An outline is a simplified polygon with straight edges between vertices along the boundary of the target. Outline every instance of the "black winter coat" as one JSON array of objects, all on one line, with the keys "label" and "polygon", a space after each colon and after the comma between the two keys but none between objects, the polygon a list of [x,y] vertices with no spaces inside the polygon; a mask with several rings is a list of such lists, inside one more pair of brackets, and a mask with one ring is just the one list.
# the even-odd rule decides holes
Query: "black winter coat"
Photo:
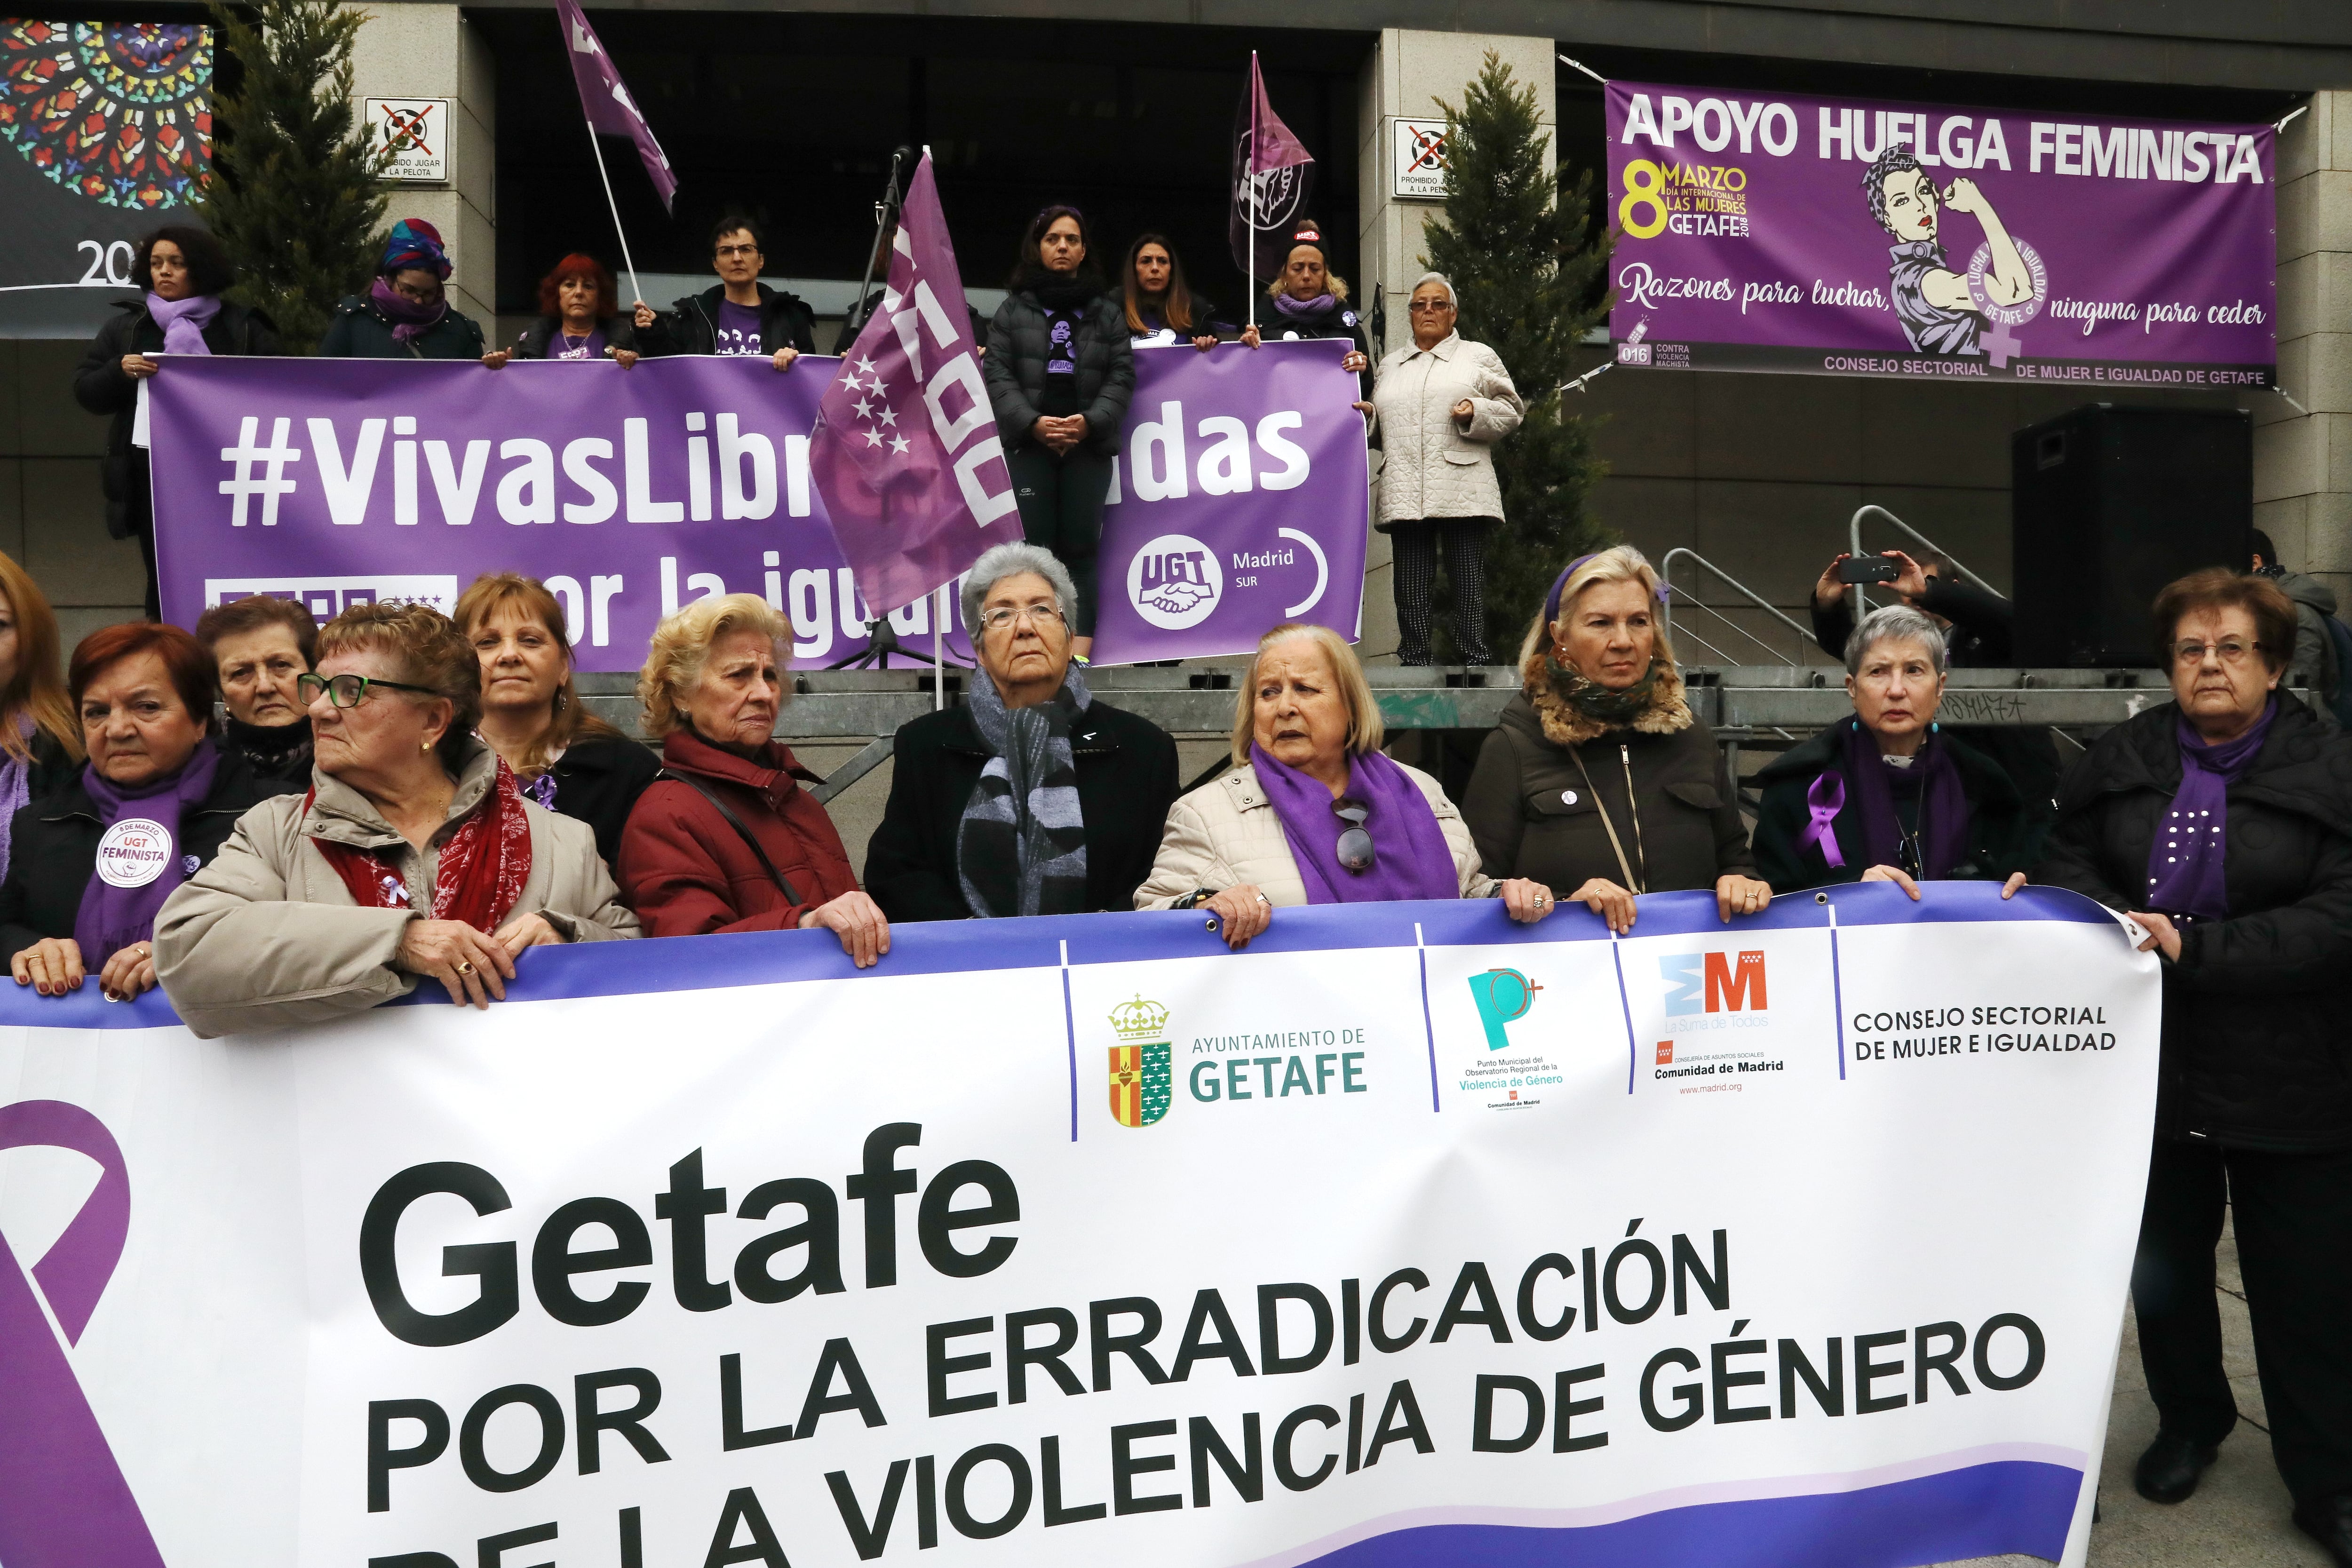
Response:
[{"label": "black winter coat", "polygon": [[[68,783],[18,810],[12,822],[9,868],[0,885],[0,963],[45,938],[72,938],[81,899],[96,867],[98,847],[103,834],[99,808],[87,794],[79,771]],[[251,806],[289,790],[280,784],[258,780],[236,753],[223,752],[211,788],[202,803],[182,813],[180,851],[207,865],[232,833],[238,818]],[[94,975],[97,964],[85,955]]]},{"label": "black winter coat", "polygon": [[[991,322],[982,370],[1002,438],[1008,451],[1035,444],[1031,429],[1043,412],[1038,404],[1044,394],[1049,343],[1049,317],[1034,292],[1024,290],[1008,295]],[[1107,291],[1087,305],[1076,342],[1077,411],[1086,416],[1088,429],[1082,447],[1105,454],[1116,454],[1135,382],[1132,346],[1122,307]]]},{"label": "black winter coat", "polygon": [[[101,475],[110,537],[122,540],[152,530],[152,503],[146,461],[131,445],[137,398],[137,381],[121,372],[121,360],[132,353],[156,355],[163,351],[163,333],[142,300],[118,302],[119,314],[102,323],[74,378],[75,399],[89,413],[112,416]],[[226,301],[203,333],[206,345],[214,355],[271,356],[281,352],[274,325],[264,312]]]},{"label": "black winter coat", "polygon": [[547,803],[551,810],[588,824],[594,833],[598,852],[609,867],[617,868],[621,836],[633,807],[661,769],[660,757],[648,746],[620,735],[598,735],[574,741],[549,771],[553,776],[553,795]]},{"label": "black winter coat", "polygon": [[[544,360],[551,357],[550,347],[562,328],[561,318],[542,315],[513,345],[513,356],[518,359]],[[607,350],[635,352],[639,350],[632,315],[625,313],[600,321],[598,326],[604,335]]]},{"label": "black winter coat", "polygon": [[[961,707],[920,716],[899,728],[895,742],[893,783],[882,822],[869,843],[865,872],[867,890],[892,921],[971,919],[959,878],[956,846],[962,814],[990,754],[968,710]],[[1072,751],[1087,839],[1087,910],[1132,910],[1134,891],[1150,872],[1179,785],[1175,743],[1157,725],[1097,700],[1091,702],[1072,731]]]},{"label": "black winter coat", "polygon": [[332,358],[422,359],[457,361],[479,358],[488,349],[480,324],[451,307],[439,321],[406,344],[394,337],[395,323],[367,296],[352,295],[338,301],[334,317],[320,344],[319,356]]},{"label": "black winter coat", "polygon": [[[657,313],[653,325],[636,335],[638,351],[650,356],[708,355],[716,353],[719,308],[725,296],[724,283],[677,300],[670,311]],[[799,296],[758,283],[763,353],[770,356],[788,346],[804,353],[814,353],[813,310]]]},{"label": "black winter coat", "polygon": [[[1847,863],[1833,869],[1818,844],[1799,846],[1811,817],[1807,796],[1815,778],[1841,765],[1845,744],[1857,740],[1853,721],[1837,723],[1777,759],[1757,775],[1762,797],[1751,844],[1759,873],[1778,894],[1857,881],[1870,866],[1863,857],[1866,838],[1860,803],[1849,795],[1831,825]],[[2031,864],[2022,846],[2026,831],[2016,788],[2000,765],[1946,731],[1936,739],[1950,754],[1970,807],[1969,853],[1952,878],[2003,879]]]},{"label": "black winter coat", "polygon": [[[2300,701],[2286,692],[2253,765],[2229,789],[2225,861],[2229,918],[2183,925],[2180,960],[2163,964],[2163,1024],[2157,1124],[2158,1135],[2215,1145],[2278,1152],[2321,1152],[2352,1147],[2352,740],[2326,731]],[[2144,907],[2150,851],[2181,778],[2177,704],[2164,703],[2106,732],[2069,771],[2035,882],[2077,890],[2120,912]]]},{"label": "black winter coat", "polygon": [[[2014,726],[1946,726],[1947,732],[1959,737],[1999,765],[2015,785],[2024,815],[2021,852],[2030,859],[2038,855],[2054,813],[2061,770],[2052,732],[2043,727]],[[2012,661],[2013,603],[1967,582],[1931,576],[1918,607],[1952,623],[1947,634],[1948,658],[1952,668],[2003,668]],[[1846,644],[1856,624],[1850,599],[1842,599],[1826,610],[1814,604],[1811,617],[1817,642],[1832,659],[1843,661]]]},{"label": "black winter coat", "polygon": [[[1578,717],[1571,732],[1582,737],[1574,751],[1555,740],[1526,692],[1512,700],[1486,740],[1460,805],[1488,877],[1535,879],[1563,898],[1593,877],[1628,885],[1607,831],[1612,825],[1637,882],[1647,867],[1646,892],[1713,889],[1721,875],[1755,875],[1745,829],[1720,752],[1708,727],[1688,710],[1678,679],[1660,684],[1658,700],[1641,721],[1659,728],[1606,727]],[[1564,723],[1557,700],[1545,693],[1555,730]]]},{"label": "black winter coat", "polygon": [[[1351,343],[1356,352],[1365,354],[1369,362],[1376,362],[1379,356],[1372,355],[1360,317],[1352,305],[1345,301],[1318,321],[1285,315],[1270,300],[1261,300],[1256,324],[1263,342],[1290,340],[1343,340]],[[1366,369],[1359,374],[1360,399],[1371,400],[1376,363],[1368,363]]]}]

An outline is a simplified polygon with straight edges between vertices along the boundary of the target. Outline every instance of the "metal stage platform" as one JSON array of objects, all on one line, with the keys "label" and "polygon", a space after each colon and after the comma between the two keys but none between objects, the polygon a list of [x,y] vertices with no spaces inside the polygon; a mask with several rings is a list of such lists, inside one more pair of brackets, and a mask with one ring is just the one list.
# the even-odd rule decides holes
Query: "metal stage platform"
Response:
[{"label": "metal stage platform", "polygon": [[[2046,726],[2074,736],[2121,722],[2170,695],[2163,672],[2156,669],[1979,669],[1951,671],[1939,719],[1952,726]],[[1736,773],[1740,749],[1782,750],[1852,711],[1835,666],[1685,666],[1693,706],[1727,748]],[[829,799],[887,759],[896,728],[934,707],[929,669],[800,672],[776,732],[792,742],[870,740],[872,743],[833,773],[818,794]],[[1492,727],[1518,687],[1517,672],[1508,668],[1411,669],[1374,667],[1366,670],[1390,731],[1477,731]],[[1096,695],[1181,737],[1230,734],[1240,665],[1163,668],[1101,668],[1088,671],[1087,682]],[[578,685],[589,707],[629,732],[637,731],[633,677],[619,674],[582,674]],[[960,701],[963,671],[948,669],[949,702]]]}]

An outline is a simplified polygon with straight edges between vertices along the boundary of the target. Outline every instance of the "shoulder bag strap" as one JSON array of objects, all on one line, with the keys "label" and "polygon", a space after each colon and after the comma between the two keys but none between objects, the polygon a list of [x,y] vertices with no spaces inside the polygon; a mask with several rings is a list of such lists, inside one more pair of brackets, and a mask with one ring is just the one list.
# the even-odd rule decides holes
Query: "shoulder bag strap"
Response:
[{"label": "shoulder bag strap", "polygon": [[1646,890],[1634,876],[1622,848],[1622,842],[1604,803],[1593,784],[1580,753],[1580,747],[1570,746],[1569,750],[1590,793],[1596,811],[1600,816],[1625,880],[1623,884],[1630,891],[1640,894]]},{"label": "shoulder bag strap", "polygon": [[789,904],[798,906],[803,902],[787,877],[779,870],[750,828],[716,792],[702,781],[692,776],[665,769],[656,773],[656,779],[680,783],[692,789],[712,805],[737,833],[785,897]]}]

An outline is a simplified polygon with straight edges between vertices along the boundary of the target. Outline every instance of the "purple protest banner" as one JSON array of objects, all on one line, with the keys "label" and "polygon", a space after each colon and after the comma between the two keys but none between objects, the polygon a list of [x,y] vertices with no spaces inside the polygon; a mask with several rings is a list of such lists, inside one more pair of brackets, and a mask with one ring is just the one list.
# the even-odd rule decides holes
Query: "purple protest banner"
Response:
[{"label": "purple protest banner", "polygon": [[1618,229],[1611,331],[1619,366],[2048,382],[2113,387],[2259,386],[2275,384],[2275,134],[2272,127],[1930,105],[1612,81],[1607,94],[1612,219]]},{"label": "purple protest banner", "polygon": [[74,1218],[28,1272],[0,1236],[0,1561],[12,1568],[162,1568],[163,1559],[64,1350],[32,1292],[37,1283],[68,1345],[79,1342],[125,1246],[131,1206],[128,1170],[116,1139],[94,1115],[79,1106],[56,1100],[25,1100],[0,1107],[0,1150],[55,1146],[85,1155],[101,1167],[99,1181]]},{"label": "purple protest banner", "polygon": [[[358,599],[415,598],[446,610],[478,574],[513,570],[543,579],[564,605],[580,669],[635,670],[657,621],[682,603],[729,591],[760,594],[788,611],[795,629],[794,667],[818,667],[862,651],[867,617],[809,476],[809,430],[837,360],[809,356],[782,374],[762,359],[678,356],[635,364],[517,362],[496,372],[470,363],[175,357],[148,384],[159,567],[166,617],[186,626],[209,605],[257,592],[299,599],[323,621]],[[890,619],[902,637],[929,639],[930,601],[919,598]],[[969,658],[959,632],[950,650]]]},{"label": "purple protest banner", "polygon": [[1329,342],[1269,342],[1256,352],[1228,344],[1204,355],[1187,346],[1137,349],[1137,378],[1099,550],[1100,589],[1095,663],[1119,663],[1252,652],[1263,632],[1288,619],[1319,622],[1352,640],[1360,629],[1368,522],[1368,457],[1356,379],[1338,368],[1349,344]]},{"label": "purple protest banner", "polygon": [[1022,528],[1003,448],[971,335],[966,303],[927,152],[905,194],[881,306],[864,327],[823,398],[810,451],[814,480],[834,521],[836,537],[868,601],[889,610],[907,605],[968,568],[992,545],[1021,539]]}]

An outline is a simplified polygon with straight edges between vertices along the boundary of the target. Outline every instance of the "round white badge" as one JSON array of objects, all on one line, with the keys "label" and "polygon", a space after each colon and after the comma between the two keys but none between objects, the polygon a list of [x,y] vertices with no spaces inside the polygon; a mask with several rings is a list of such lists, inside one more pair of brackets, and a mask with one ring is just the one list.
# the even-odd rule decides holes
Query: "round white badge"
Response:
[{"label": "round white badge", "polygon": [[1563,791],[1560,797],[1563,805],[1573,805],[1577,804],[1579,796],[1577,792],[1571,789]]},{"label": "round white badge", "polygon": [[150,818],[120,819],[106,830],[98,847],[96,870],[104,882],[118,888],[141,888],[154,880],[170,862],[175,850],[168,829]]}]

